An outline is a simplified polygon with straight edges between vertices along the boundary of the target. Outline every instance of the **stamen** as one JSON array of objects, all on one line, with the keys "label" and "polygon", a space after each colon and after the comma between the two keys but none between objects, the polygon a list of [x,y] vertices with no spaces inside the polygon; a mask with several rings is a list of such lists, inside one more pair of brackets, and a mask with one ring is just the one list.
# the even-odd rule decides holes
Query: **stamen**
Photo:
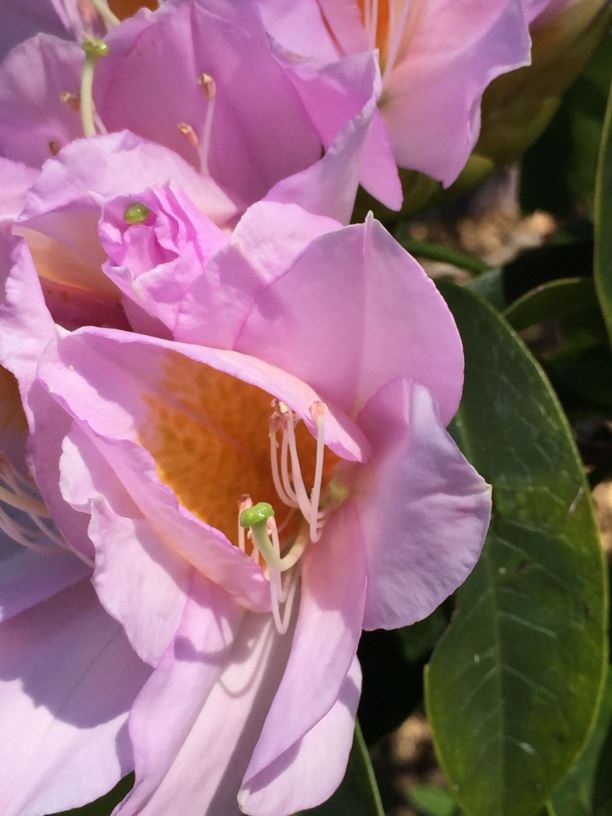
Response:
[{"label": "stamen", "polygon": [[320,514],[319,507],[323,475],[323,471],[325,447],[325,417],[327,409],[324,403],[317,401],[311,405],[310,411],[313,421],[315,422],[317,434],[316,441],[316,449],[315,472],[310,498],[310,538],[314,542],[319,541],[321,534],[323,525],[319,521]]},{"label": "stamen", "polygon": [[80,110],[80,99],[79,94],[73,93],[68,91],[64,91],[60,93],[60,100],[63,104],[67,105],[70,109],[78,113]]},{"label": "stamen", "polygon": [[80,98],[81,102],[80,106],[83,129],[85,136],[96,136],[96,130],[93,97],[93,84],[95,68],[99,58],[107,56],[109,52],[109,46],[103,41],[85,34],[86,38],[82,45],[85,55],[85,62],[81,79]]},{"label": "stamen", "polygon": [[378,28],[379,6],[379,0],[372,0],[372,4],[370,14],[370,24],[371,26],[369,34],[369,38],[370,46],[372,49],[376,48]]},{"label": "stamen", "polygon": [[199,78],[199,83],[202,87],[207,98],[207,106],[204,124],[202,134],[202,141],[200,150],[201,166],[201,171],[207,175],[210,175],[208,161],[210,149],[212,127],[215,107],[216,93],[216,84],[212,76],[204,72]]},{"label": "stamen", "polygon": [[241,498],[238,504],[238,536],[239,548],[246,553],[246,528],[240,523],[240,519],[244,511],[252,507],[253,503],[249,495],[244,494]]},{"label": "stamen", "polygon": [[192,126],[184,122],[180,122],[177,126],[178,131],[185,137],[190,145],[197,148],[199,143],[198,137],[195,131]]},{"label": "stamen", "polygon": [[[398,56],[407,23],[411,5],[411,0],[389,0],[390,4],[387,45],[387,54],[382,78],[383,82],[393,67]],[[396,2],[402,3],[398,21]]]},{"label": "stamen", "polygon": [[120,20],[112,11],[107,4],[105,0],[90,0],[91,3],[105,23],[108,28],[112,28],[120,24]]},{"label": "stamen", "polygon": [[279,497],[284,504],[290,507],[298,507],[297,502],[289,494],[285,488],[285,482],[289,480],[286,471],[286,454],[283,459],[285,466],[285,474],[286,478],[281,479],[279,472],[278,457],[278,446],[277,433],[278,417],[273,413],[270,419],[269,428],[270,452],[271,471],[275,489]]},{"label": "stamen", "polygon": [[141,202],[134,202],[126,207],[123,218],[125,222],[130,225],[142,224],[148,219],[151,214],[151,210],[148,206]]},{"label": "stamen", "polygon": [[60,152],[62,145],[56,140],[50,140],[48,143],[49,150],[52,155],[55,156]]},{"label": "stamen", "polygon": [[[68,551],[75,554],[89,566],[93,566],[93,562],[83,554],[71,548],[65,540],[50,527],[52,523],[46,506],[37,495],[35,485],[16,472],[9,460],[0,454],[0,530],[16,543],[32,551],[45,555],[56,554]],[[12,508],[27,518],[29,525],[9,514],[4,507]],[[42,533],[44,540],[35,531]]]}]

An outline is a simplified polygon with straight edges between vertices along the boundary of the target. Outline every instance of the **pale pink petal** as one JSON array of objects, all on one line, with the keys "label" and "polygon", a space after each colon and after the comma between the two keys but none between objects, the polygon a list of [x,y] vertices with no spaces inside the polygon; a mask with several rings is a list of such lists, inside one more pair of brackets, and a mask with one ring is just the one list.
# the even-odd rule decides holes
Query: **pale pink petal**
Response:
[{"label": "pale pink petal", "polygon": [[0,190],[0,223],[14,220],[21,212],[25,204],[27,191],[35,181],[38,175],[38,171],[21,163],[0,157],[0,176],[2,180],[2,186]]},{"label": "pale pink petal", "polygon": [[295,745],[241,790],[238,797],[242,811],[250,816],[284,816],[314,807],[326,801],[335,791],[343,779],[352,745],[355,725],[355,717],[361,689],[361,671],[358,660],[354,658],[353,663],[341,687],[338,699],[327,714]]},{"label": "pale pink petal", "polygon": [[315,240],[285,275],[273,282],[256,297],[254,305],[234,346],[239,351],[256,356],[290,372],[312,385],[323,398],[352,416],[388,380],[400,376],[422,382],[431,390],[439,404],[443,421],[448,423],[458,406],[463,382],[463,359],[461,343],[452,315],[433,283],[415,260],[411,258],[377,221],[368,218],[366,224],[351,226]]},{"label": "pale pink petal", "polygon": [[127,715],[136,695],[148,677],[148,669],[136,658],[117,624],[103,612],[88,582],[82,582],[5,623],[0,628],[0,649],[3,655],[0,670],[0,809],[4,816],[38,816],[82,805],[105,793],[134,767],[127,729]]},{"label": "pale pink petal", "polygon": [[491,510],[491,489],[467,461],[441,423],[434,400],[428,390],[421,385],[395,381],[382,388],[364,409],[359,420],[376,450],[374,459],[360,473],[353,490],[354,501],[359,505],[359,517],[368,556],[368,586],[364,629],[406,627],[427,616],[464,581],[478,560],[488,527]]},{"label": "pale pink petal", "polygon": [[361,633],[367,580],[364,544],[352,503],[347,501],[331,518],[320,541],[311,545],[304,558],[299,611],[288,663],[243,781],[243,788],[249,788],[259,775],[280,769],[275,763],[321,720],[332,708],[339,698],[342,687],[353,662]]},{"label": "pale pink petal", "polygon": [[465,164],[478,138],[480,126],[480,101],[485,88],[496,76],[529,63],[530,39],[520,0],[414,0],[404,45],[396,64],[384,79],[381,109],[391,131],[396,160],[400,166],[424,172],[448,185],[454,181]]},{"label": "pale pink petal", "polygon": [[130,642],[142,661],[156,665],[175,633],[182,615],[193,571],[188,562],[168,548],[145,519],[127,518],[114,513],[106,502],[99,500],[92,507],[92,517],[89,534],[96,548],[96,562],[93,583],[100,600],[108,613],[122,624]]},{"label": "pale pink petal", "polygon": [[63,498],[75,509],[90,516],[88,534],[95,548],[95,564],[93,583],[102,604],[108,613],[122,624],[133,648],[143,661],[155,665],[174,636],[182,615],[193,570],[188,563],[163,542],[153,526],[146,521],[91,435],[76,424],[63,441],[60,469],[60,482]]},{"label": "pale pink petal", "polygon": [[[236,207],[213,181],[200,175],[173,151],[159,145],[148,142],[127,131],[78,140],[67,146],[55,160],[47,162],[37,183],[29,193],[24,218],[32,228],[40,228],[35,219],[42,219],[45,214],[65,208],[80,202],[88,202],[90,210],[98,212],[101,202],[122,195],[136,194],[149,187],[163,186],[170,181],[188,197],[217,224],[223,224],[235,215]],[[60,234],[54,233],[53,237],[69,241],[79,240],[81,236],[76,235],[74,226],[67,225],[65,231]]]},{"label": "pale pink petal", "polygon": [[116,816],[163,816],[169,813],[205,813],[209,816],[240,816],[236,798],[242,776],[284,666],[291,643],[291,636],[277,636],[269,617],[249,615],[242,620],[238,611],[221,592],[202,581],[195,589],[175,641],[134,704],[130,720],[130,731],[136,759],[136,783],[133,793],[115,810]]},{"label": "pale pink petal", "polygon": [[84,58],[83,51],[77,43],[69,42],[45,35],[40,35],[16,47],[0,66],[0,155],[33,166],[40,166],[72,140],[83,135],[77,97]]},{"label": "pale pink petal", "polygon": [[339,229],[341,225],[330,218],[309,213],[294,204],[280,204],[264,200],[255,204],[247,210],[232,232],[228,245],[220,251],[208,262],[204,271],[197,277],[181,304],[180,314],[174,330],[175,339],[181,341],[230,348],[258,292],[270,282],[284,273],[312,240],[319,236]]}]

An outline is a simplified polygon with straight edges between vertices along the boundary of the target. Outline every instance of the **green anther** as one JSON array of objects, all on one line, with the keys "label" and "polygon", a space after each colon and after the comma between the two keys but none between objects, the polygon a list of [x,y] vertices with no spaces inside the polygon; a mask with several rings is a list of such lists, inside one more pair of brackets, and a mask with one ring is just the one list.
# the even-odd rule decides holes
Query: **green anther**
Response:
[{"label": "green anther", "polygon": [[101,57],[107,56],[109,52],[109,46],[104,41],[97,38],[87,37],[82,45],[84,51],[87,58],[91,60],[95,60]]},{"label": "green anther", "polygon": [[241,512],[239,519],[240,526],[244,528],[253,528],[265,523],[267,519],[275,515],[272,505],[266,502],[260,502]]},{"label": "green anther", "polygon": [[147,219],[151,213],[151,209],[141,202],[134,202],[127,207],[124,212],[124,221],[128,224],[132,225],[136,224],[140,224],[147,220]]}]

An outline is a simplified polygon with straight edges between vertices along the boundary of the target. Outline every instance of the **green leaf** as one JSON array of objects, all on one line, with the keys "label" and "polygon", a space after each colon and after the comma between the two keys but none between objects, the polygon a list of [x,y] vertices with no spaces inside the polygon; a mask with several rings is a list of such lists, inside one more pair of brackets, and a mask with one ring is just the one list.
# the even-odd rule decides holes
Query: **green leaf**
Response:
[{"label": "green leaf", "polygon": [[463,400],[451,430],[467,457],[493,486],[494,513],[484,552],[475,570],[458,593],[456,614],[434,653],[426,675],[426,700],[437,752],[455,798],[469,816],[533,816],[539,812],[587,739],[600,697],[606,658],[606,573],[587,486],[568,423],[547,380],[529,352],[497,312],[465,289],[442,287],[458,324],[466,352],[466,376]]},{"label": "green leaf", "polygon": [[462,252],[437,243],[415,239],[410,236],[405,225],[401,225],[395,232],[395,237],[402,246],[415,257],[443,262],[471,272],[475,275],[480,275],[491,270],[490,265],[480,259]]},{"label": "green leaf", "polygon": [[593,201],[593,192],[598,153],[612,69],[612,50],[607,36],[602,45],[585,70],[566,93],[558,110],[544,134],[524,156],[521,175],[521,204],[526,211],[541,209],[560,215],[568,215],[578,204],[581,210],[590,211]]},{"label": "green leaf", "polygon": [[316,808],[303,812],[305,816],[384,816],[381,800],[369,756],[359,724],[356,725],[354,741],[345,778],[336,793],[324,804]]},{"label": "green leaf", "polygon": [[549,320],[574,315],[578,312],[592,311],[597,308],[597,304],[593,282],[586,278],[565,278],[544,284],[533,289],[513,302],[505,311],[504,316],[515,330],[520,330],[532,325]]},{"label": "green leaf", "polygon": [[595,281],[597,292],[611,342],[612,342],[612,82],[609,93],[607,110],[601,142],[596,182],[595,205]]},{"label": "green leaf", "polygon": [[[595,727],[588,742],[579,758],[557,789],[552,798],[552,802],[555,816],[593,816],[593,791],[598,760],[612,721],[612,672],[608,671],[606,690],[599,713]],[[605,768],[605,777],[610,780],[609,767]],[[607,788],[610,790],[610,781]]]},{"label": "green leaf", "polygon": [[408,792],[408,796],[410,803],[417,812],[423,816],[456,816],[458,812],[454,801],[450,795],[445,789],[432,785],[415,785]]}]

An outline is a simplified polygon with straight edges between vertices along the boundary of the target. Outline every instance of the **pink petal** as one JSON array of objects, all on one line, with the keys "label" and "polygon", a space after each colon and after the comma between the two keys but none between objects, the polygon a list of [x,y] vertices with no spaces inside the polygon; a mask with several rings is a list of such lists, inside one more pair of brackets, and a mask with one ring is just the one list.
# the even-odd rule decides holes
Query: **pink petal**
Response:
[{"label": "pink petal", "polygon": [[240,781],[286,660],[291,638],[276,635],[269,617],[249,615],[241,623],[241,615],[224,594],[205,582],[196,585],[175,640],[134,705],[130,721],[130,730],[136,758],[136,784],[134,790],[116,811],[116,816],[164,816],[169,813],[205,813],[209,816],[240,816],[236,798]]},{"label": "pink petal", "polygon": [[66,145],[83,134],[79,110],[61,99],[62,94],[72,94],[74,100],[79,92],[80,79],[84,58],[82,50],[78,44],[42,34],[23,43],[13,50],[0,67],[0,155],[33,166],[40,166]]},{"label": "pink petal", "polygon": [[[38,182],[29,193],[24,219],[32,229],[41,229],[40,223],[46,214],[77,204],[97,213],[101,202],[122,195],[136,194],[149,187],[163,186],[170,180],[217,224],[223,224],[236,214],[235,206],[212,180],[200,175],[174,152],[162,146],[148,142],[128,132],[122,132],[86,139],[80,139],[67,146],[55,160],[46,163]],[[51,234],[54,238],[73,241],[78,239],[73,225],[67,224],[65,232]],[[97,244],[97,235],[91,237]]]},{"label": "pink petal", "polygon": [[240,791],[239,796],[241,811],[252,816],[284,816],[317,806],[327,800],[335,791],[344,777],[353,741],[355,718],[361,687],[361,671],[358,660],[354,658],[352,665],[342,685],[338,699],[327,714],[291,749]]},{"label": "pink petal", "polygon": [[403,48],[397,62],[384,81],[382,111],[391,131],[396,160],[400,166],[425,172],[449,186],[458,176],[477,140],[480,127],[480,103],[483,91],[496,76],[529,63],[530,41],[520,0],[415,0]]},{"label": "pink petal", "polygon": [[[321,136],[324,146],[328,148],[334,144],[345,126],[369,108],[372,100],[377,99],[380,93],[380,79],[377,57],[371,52],[350,55],[341,60],[322,66],[307,60],[297,63],[291,75],[292,81],[309,115]],[[367,160],[359,161],[359,179],[366,189],[386,206],[399,210],[402,202],[402,192],[387,126],[379,115],[374,115],[367,134],[366,143]]]},{"label": "pink petal", "polygon": [[491,489],[467,461],[441,423],[435,403],[429,391],[421,385],[396,380],[382,388],[364,408],[358,420],[376,449],[375,457],[360,473],[353,493],[368,554],[368,586],[364,629],[393,628],[409,625],[427,616],[466,579],[479,557],[487,531],[491,509]]},{"label": "pink petal", "polygon": [[103,120],[109,129],[127,128],[140,135],[169,147],[197,168],[206,170],[199,149],[177,129],[182,122],[190,125],[202,146],[208,100],[198,78],[205,72],[216,82],[215,106],[207,164],[210,174],[223,188],[231,191],[247,204],[261,198],[276,181],[313,163],[319,156],[320,141],[284,71],[271,53],[265,31],[258,16],[245,3],[238,6],[228,0],[211,5],[184,2],[162,9],[145,24],[144,18],[127,21],[108,36],[110,55],[99,68],[96,85],[96,103]]},{"label": "pink petal", "polygon": [[431,390],[439,404],[443,421],[448,422],[455,412],[460,398],[463,378],[463,359],[461,343],[452,315],[434,285],[421,268],[376,221],[369,218],[365,225],[355,225],[315,240],[285,275],[273,282],[257,296],[234,347],[288,371],[309,383],[325,400],[353,416],[386,381],[399,376],[422,382]]},{"label": "pink petal", "polygon": [[267,284],[287,271],[295,260],[314,238],[339,229],[341,225],[330,218],[309,213],[294,204],[281,204],[265,201],[251,205],[233,230],[228,244],[208,262],[205,269],[196,279],[182,302],[174,334],[176,340],[220,347],[231,348],[238,332],[247,315],[255,297]]},{"label": "pink petal", "polygon": [[278,43],[294,54],[309,55],[323,62],[332,62],[338,58],[338,51],[321,14],[317,0],[258,0],[257,4],[261,13],[266,29]]},{"label": "pink petal", "polygon": [[101,609],[88,582],[82,582],[7,622],[0,627],[0,649],[3,655],[0,680],[0,809],[5,816],[37,816],[79,806],[101,796],[134,766],[126,725],[129,708],[148,675],[148,670],[133,654],[119,627]]},{"label": "pink petal", "polygon": [[[106,203],[98,229],[102,245],[110,259],[104,266],[105,273],[125,295],[137,304],[147,313],[163,322],[173,332],[184,308],[185,294],[200,275],[211,257],[229,242],[227,235],[202,213],[184,194],[169,187],[150,189],[134,196],[123,196]],[[141,224],[127,224],[124,217],[125,209],[135,201],[143,204],[151,210],[147,220]]]},{"label": "pink petal", "polygon": [[361,534],[353,506],[349,503],[341,507],[330,520],[320,541],[309,546],[303,567],[299,613],[287,666],[243,781],[243,788],[259,787],[256,778],[263,773],[264,785],[270,783],[275,771],[280,772],[284,763],[279,759],[290,750],[300,750],[296,744],[329,712],[339,699],[343,685],[354,659],[361,631],[366,588],[366,565]]},{"label": "pink petal", "polygon": [[54,8],[56,0],[3,0],[2,9],[2,25],[0,29],[0,60],[3,60],[12,48],[40,32],[45,32],[59,36],[65,35],[66,31],[65,26]]},{"label": "pink petal", "polygon": [[26,165],[0,157],[0,173],[2,180],[2,187],[0,191],[0,223],[13,220],[18,217],[25,205],[27,191],[37,178],[38,171]]},{"label": "pink petal", "polygon": [[64,551],[51,552],[48,556],[34,553],[18,545],[11,556],[0,560],[0,620],[5,621],[44,601],[84,578],[91,571],[78,558]]}]

